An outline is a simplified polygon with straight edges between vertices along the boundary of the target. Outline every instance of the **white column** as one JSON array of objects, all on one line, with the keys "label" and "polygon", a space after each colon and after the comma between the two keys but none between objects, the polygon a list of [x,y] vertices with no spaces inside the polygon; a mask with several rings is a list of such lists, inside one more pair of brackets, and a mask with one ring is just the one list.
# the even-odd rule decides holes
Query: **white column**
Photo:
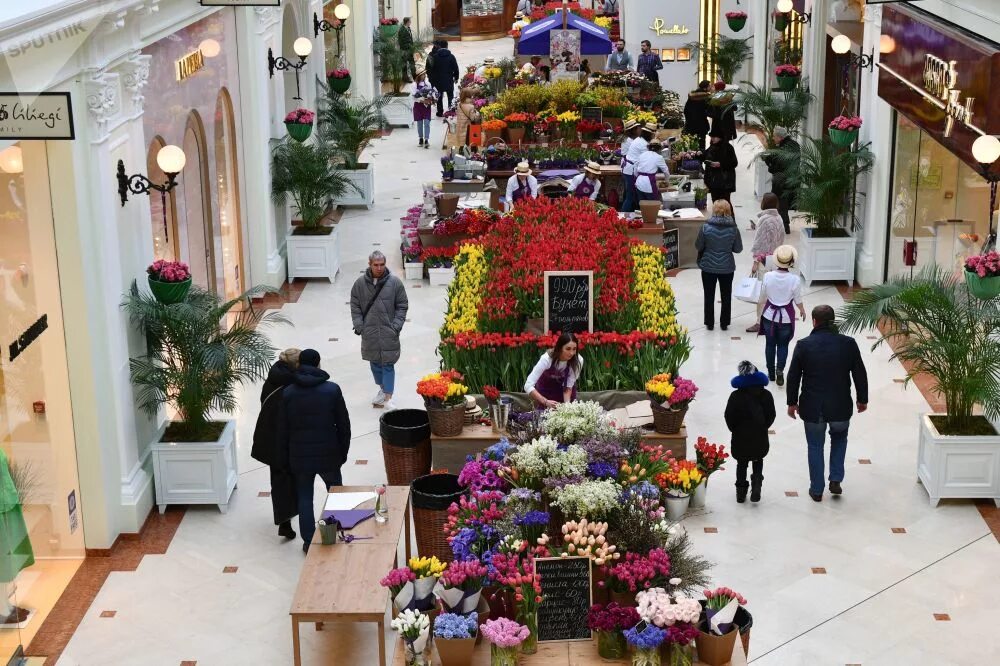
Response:
[{"label": "white column", "polygon": [[762,87],[767,86],[769,79],[767,50],[771,48],[772,22],[768,9],[768,0],[750,0],[751,5],[745,9],[749,18],[748,27],[753,33],[753,43],[754,55],[750,80],[756,85]]},{"label": "white column", "polygon": [[369,0],[345,0],[351,10],[351,16],[345,29],[346,48],[352,79],[352,91],[355,96],[366,98],[374,97],[382,88],[374,75],[373,32],[378,22],[378,4]]},{"label": "white column", "polygon": [[811,22],[803,27],[803,76],[807,77],[811,92],[817,97],[812,107],[803,127],[804,136],[819,137],[823,135],[822,112],[824,101],[824,85],[826,69],[826,25],[829,12],[827,0],[812,0],[811,9],[806,9],[812,13]]}]

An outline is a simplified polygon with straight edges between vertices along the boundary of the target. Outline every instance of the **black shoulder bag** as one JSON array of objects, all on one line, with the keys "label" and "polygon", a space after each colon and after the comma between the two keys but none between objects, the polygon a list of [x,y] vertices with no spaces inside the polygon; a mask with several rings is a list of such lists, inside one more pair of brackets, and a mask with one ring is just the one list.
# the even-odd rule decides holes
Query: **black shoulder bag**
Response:
[{"label": "black shoulder bag", "polygon": [[390,277],[386,276],[381,283],[378,284],[374,293],[371,299],[368,303],[362,310],[362,322],[364,322],[369,311],[374,304],[385,285],[388,281]]}]

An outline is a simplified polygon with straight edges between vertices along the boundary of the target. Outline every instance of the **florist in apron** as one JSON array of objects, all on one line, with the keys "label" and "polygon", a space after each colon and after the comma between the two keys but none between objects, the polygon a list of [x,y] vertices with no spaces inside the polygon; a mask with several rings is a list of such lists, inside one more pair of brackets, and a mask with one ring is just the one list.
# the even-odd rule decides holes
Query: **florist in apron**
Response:
[{"label": "florist in apron", "polygon": [[577,396],[576,384],[582,369],[583,359],[578,352],[578,341],[572,333],[561,333],[552,350],[545,352],[536,364],[525,383],[524,390],[535,403],[538,409],[551,408],[561,403],[575,401]]}]

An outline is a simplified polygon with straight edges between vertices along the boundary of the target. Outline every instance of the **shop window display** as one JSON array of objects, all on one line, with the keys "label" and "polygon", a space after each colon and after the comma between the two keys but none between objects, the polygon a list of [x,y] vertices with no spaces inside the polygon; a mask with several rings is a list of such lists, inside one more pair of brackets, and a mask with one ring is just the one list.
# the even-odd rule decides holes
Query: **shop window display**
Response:
[{"label": "shop window display", "polygon": [[28,645],[76,571],[85,553],[59,286],[45,142],[24,142],[0,147],[0,661],[5,661]]},{"label": "shop window display", "polygon": [[[989,231],[989,184],[977,172],[902,115],[897,113],[895,152],[889,216],[888,277],[916,274],[923,267],[933,263],[961,274],[966,257],[979,253]],[[911,248],[914,242],[916,249],[915,261]]]}]

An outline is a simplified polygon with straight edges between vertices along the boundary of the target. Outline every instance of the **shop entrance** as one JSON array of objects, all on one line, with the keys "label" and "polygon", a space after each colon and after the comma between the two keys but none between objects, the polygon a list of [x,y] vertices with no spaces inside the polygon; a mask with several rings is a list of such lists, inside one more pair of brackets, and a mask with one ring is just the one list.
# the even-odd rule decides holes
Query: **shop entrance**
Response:
[{"label": "shop entrance", "polygon": [[214,291],[216,282],[211,239],[211,209],[209,201],[209,186],[207,167],[207,155],[204,131],[202,124],[196,113],[191,112],[184,135],[183,149],[188,161],[178,180],[184,210],[187,257],[194,283],[207,290]]}]

